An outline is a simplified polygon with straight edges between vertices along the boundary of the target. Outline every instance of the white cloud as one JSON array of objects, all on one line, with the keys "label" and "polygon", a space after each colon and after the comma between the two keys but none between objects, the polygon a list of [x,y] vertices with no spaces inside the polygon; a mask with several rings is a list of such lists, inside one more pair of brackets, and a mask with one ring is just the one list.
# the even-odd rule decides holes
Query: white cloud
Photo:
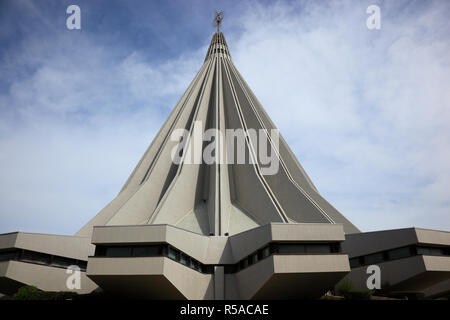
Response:
[{"label": "white cloud", "polygon": [[[90,219],[116,195],[172,108],[196,73],[204,52],[192,52],[173,60],[169,60],[160,65],[144,59],[144,53],[131,51],[118,58],[110,50],[85,37],[72,44],[67,36],[54,36],[41,46],[35,39],[25,39],[22,47],[27,48],[8,61],[16,66],[1,66],[5,70],[9,70],[10,90],[0,96],[0,210],[0,233],[14,230],[73,234]],[[15,74],[25,66],[33,71],[23,76]]]}]

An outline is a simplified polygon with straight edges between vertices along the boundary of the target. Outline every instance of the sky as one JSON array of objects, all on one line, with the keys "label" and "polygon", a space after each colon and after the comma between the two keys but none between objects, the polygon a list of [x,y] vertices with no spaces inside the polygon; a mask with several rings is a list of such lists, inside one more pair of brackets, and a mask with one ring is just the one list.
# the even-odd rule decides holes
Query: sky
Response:
[{"label": "sky", "polygon": [[[450,231],[450,18],[450,1],[357,0],[351,1],[156,1],[0,0],[0,233],[16,231],[64,234],[73,234],[115,197],[170,112],[201,66],[214,30],[214,9],[224,10],[223,30],[234,63],[283,135],[321,194],[362,231],[401,228],[412,226]],[[73,3],[81,8],[81,30],[66,29],[66,8]],[[368,5],[379,5],[381,14],[381,29],[369,30],[366,25]]]}]

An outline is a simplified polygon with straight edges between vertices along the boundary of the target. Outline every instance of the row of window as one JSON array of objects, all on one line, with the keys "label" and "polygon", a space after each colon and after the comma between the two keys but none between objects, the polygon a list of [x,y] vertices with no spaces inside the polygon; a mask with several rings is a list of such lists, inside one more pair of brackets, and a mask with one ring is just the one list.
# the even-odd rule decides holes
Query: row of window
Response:
[{"label": "row of window", "polygon": [[[96,246],[95,256],[104,257],[152,257],[163,256],[171,259],[199,272],[209,274],[214,273],[214,265],[209,265],[203,264],[170,245],[164,244],[159,245],[139,246]],[[271,243],[246,257],[237,263],[229,265],[224,265],[224,269],[225,273],[235,273],[250,266],[267,257],[274,254],[293,254],[297,255],[306,254],[323,254],[340,253],[340,243],[332,243],[320,244],[322,243],[306,244]]]},{"label": "row of window", "polygon": [[428,247],[413,245],[384,251],[375,253],[368,255],[357,257],[350,259],[350,268],[356,268],[362,266],[400,259],[418,255],[445,256],[450,256],[450,247]]},{"label": "row of window", "polygon": [[218,44],[227,45],[225,40],[223,36],[224,35],[218,34],[220,35],[215,34],[212,39],[211,44],[211,45]]},{"label": "row of window", "polygon": [[309,244],[301,243],[270,243],[269,245],[261,249],[260,249],[233,265],[225,265],[225,273],[235,273],[250,266],[263,259],[273,254],[288,255],[317,254],[329,254],[341,252],[339,243],[307,243]]},{"label": "row of window", "polygon": [[87,265],[87,261],[80,260],[58,256],[28,250],[20,249],[11,249],[13,250],[1,251],[0,254],[0,261],[8,261],[12,260],[49,266],[62,268],[66,268],[72,265],[77,265],[81,271],[86,271]]},{"label": "row of window", "polygon": [[227,50],[220,48],[215,48],[215,49],[210,51],[210,55],[214,53],[217,53],[228,54]]},{"label": "row of window", "polygon": [[167,244],[159,244],[161,245],[133,246],[106,246],[96,245],[95,256],[102,257],[167,257],[180,263],[190,268],[202,273],[212,274],[214,270],[213,265],[206,265],[185,254],[179,250]]}]

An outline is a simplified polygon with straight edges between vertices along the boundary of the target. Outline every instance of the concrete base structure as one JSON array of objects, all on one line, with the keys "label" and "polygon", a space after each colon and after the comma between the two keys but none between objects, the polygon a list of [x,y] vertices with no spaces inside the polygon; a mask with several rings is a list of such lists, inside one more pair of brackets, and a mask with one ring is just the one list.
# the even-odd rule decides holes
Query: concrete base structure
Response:
[{"label": "concrete base structure", "polygon": [[[49,291],[73,291],[82,294],[91,292],[98,287],[93,281],[86,277],[87,256],[94,252],[94,247],[90,242],[90,238],[81,237],[15,232],[15,233],[4,234],[0,235],[0,293],[10,295],[14,294],[21,287],[25,285],[30,285],[35,286],[42,290]],[[67,279],[72,273],[67,272],[68,266],[78,266],[80,269],[80,289],[67,287]]]},{"label": "concrete base structure", "polygon": [[234,236],[226,237],[207,237],[168,225],[124,226],[116,226],[94,227],[92,242],[97,246],[95,256],[89,258],[87,276],[104,289],[121,294],[130,290],[133,296],[142,298],[177,299],[292,299],[305,297],[318,298],[332,288],[334,284],[349,272],[348,256],[339,252],[340,244],[344,238],[344,233],[341,225],[313,224],[280,224],[272,223]]},{"label": "concrete base structure", "polygon": [[416,228],[401,229],[353,234],[347,234],[342,248],[350,257],[351,272],[342,281],[350,280],[357,289],[367,289],[366,281],[369,276],[366,271],[369,265],[376,265],[380,267],[381,275],[381,293],[394,295],[402,293],[422,293],[424,297],[438,297],[447,293],[450,289],[450,232],[439,231]]}]

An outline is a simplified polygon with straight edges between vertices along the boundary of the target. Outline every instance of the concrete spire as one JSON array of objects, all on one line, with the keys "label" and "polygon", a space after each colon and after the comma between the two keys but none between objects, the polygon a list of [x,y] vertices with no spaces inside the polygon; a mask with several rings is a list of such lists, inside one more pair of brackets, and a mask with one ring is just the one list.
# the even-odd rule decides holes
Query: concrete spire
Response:
[{"label": "concrete spire", "polygon": [[[231,235],[272,222],[291,223],[342,223],[347,234],[360,231],[321,196],[282,137],[277,148],[269,133],[275,126],[234,65],[224,35],[220,31],[214,33],[203,65],[175,107],[117,196],[87,224],[76,235],[90,235],[94,225],[169,224],[204,235]],[[225,136],[227,130],[254,130],[265,133],[262,138],[270,154],[274,154],[279,165],[277,173],[270,175],[263,175],[264,164],[256,152],[257,142],[248,137],[243,140],[247,161],[243,164],[238,163],[235,154],[232,163],[188,163],[189,148],[183,151],[183,159],[179,164],[173,163],[171,155],[179,142],[172,139],[174,132],[181,129],[187,130],[191,141],[197,133],[203,134],[207,129],[215,129]],[[216,140],[216,159],[232,151],[228,145],[230,139]],[[202,142],[201,153],[207,148],[207,142]],[[249,163],[251,157],[255,163]]]}]

